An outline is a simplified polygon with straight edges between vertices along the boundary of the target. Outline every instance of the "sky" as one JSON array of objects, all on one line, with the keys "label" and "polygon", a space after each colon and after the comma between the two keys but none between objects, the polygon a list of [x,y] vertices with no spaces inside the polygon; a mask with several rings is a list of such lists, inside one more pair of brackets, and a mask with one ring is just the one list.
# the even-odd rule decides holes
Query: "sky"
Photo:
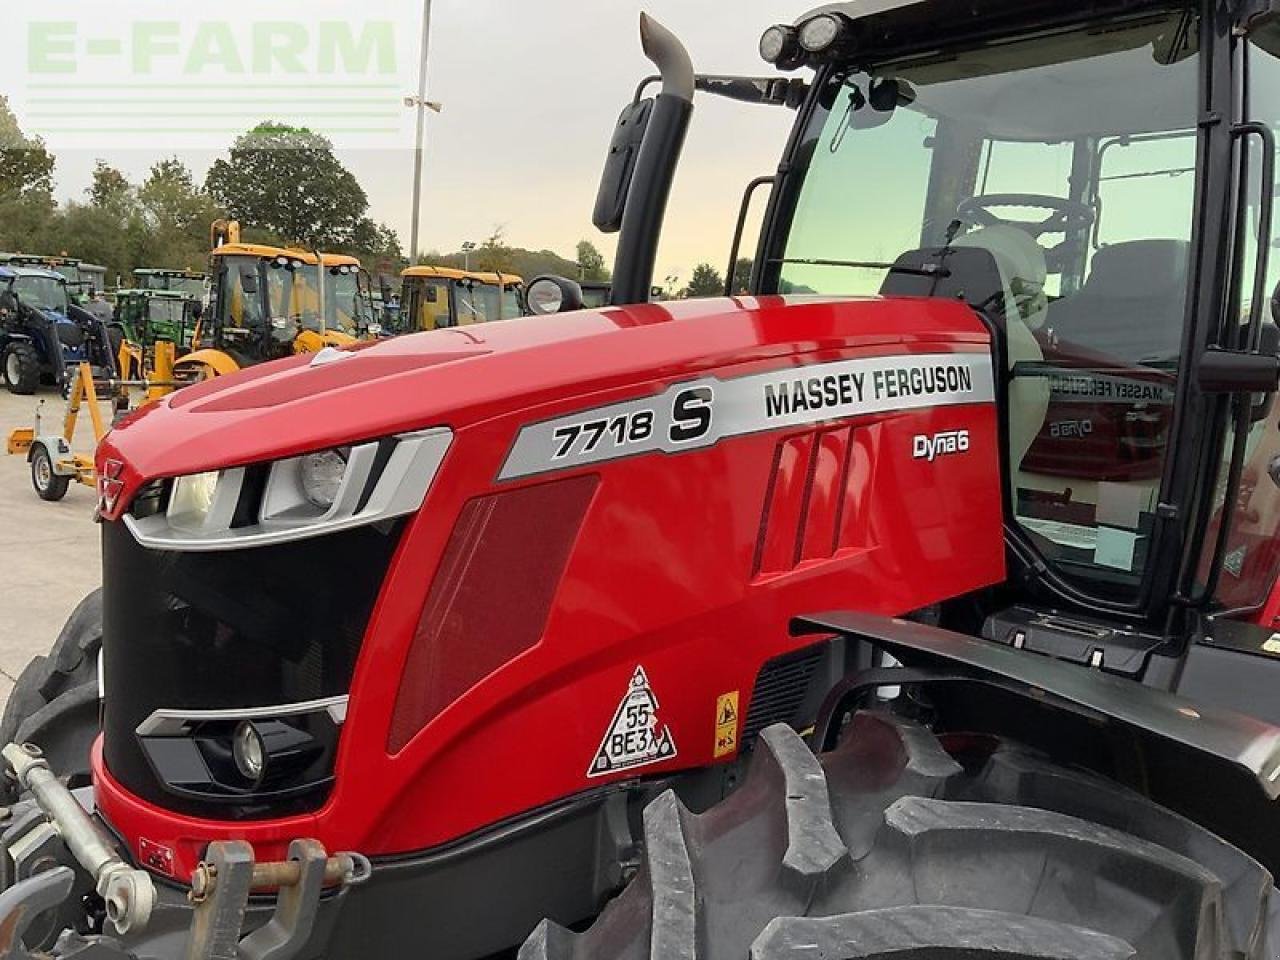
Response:
[{"label": "sky", "polygon": [[[683,38],[699,72],[770,74],[756,52],[759,35],[769,24],[803,14],[806,3],[706,0],[434,0],[427,99],[442,104],[441,113],[428,113],[421,248],[450,251],[502,228],[510,244],[572,255],[577,240],[592,239],[611,261],[614,238],[599,234],[590,222],[598,180],[616,116],[651,67],[639,49],[638,18],[643,8]],[[116,64],[87,44],[118,33],[129,50],[128,22],[161,16],[178,22],[185,42],[209,24],[208,8],[128,0],[124,17],[103,22],[99,0],[62,0],[85,13],[76,26],[76,71],[97,69],[97,73],[72,73],[74,100],[61,100],[64,118],[74,115],[85,134],[44,133],[60,160],[56,172],[58,197],[82,199],[96,160],[104,159],[138,180],[157,159],[176,154],[201,178],[243,119],[228,119],[225,133],[192,137],[181,134],[188,84],[164,75],[139,74],[137,62]],[[674,273],[686,282],[696,262],[709,261],[722,270],[743,188],[749,179],[774,172],[794,115],[789,110],[700,97],[669,208],[656,281]],[[272,21],[294,20],[312,32],[317,22],[364,16],[394,21],[396,73],[381,95],[396,117],[387,136],[333,136],[341,160],[356,174],[369,195],[372,217],[395,228],[408,248],[411,214],[413,111],[394,101],[416,91],[422,5],[416,0],[368,0],[358,5],[330,0],[278,0],[269,8]],[[37,54],[30,55],[25,76],[0,66],[0,91],[10,96],[24,129],[60,130],[33,88],[56,89],[62,74],[50,74],[58,83],[31,83]],[[129,86],[176,93],[164,108],[140,101],[132,116],[147,114],[167,132],[125,135],[121,120],[106,115]],[[323,86],[326,78],[312,66],[261,106],[274,119],[289,120],[312,82]],[[260,4],[229,0],[220,8],[237,34],[265,10]],[[68,29],[45,36],[45,44],[74,36]],[[63,62],[51,53],[41,69]]]}]

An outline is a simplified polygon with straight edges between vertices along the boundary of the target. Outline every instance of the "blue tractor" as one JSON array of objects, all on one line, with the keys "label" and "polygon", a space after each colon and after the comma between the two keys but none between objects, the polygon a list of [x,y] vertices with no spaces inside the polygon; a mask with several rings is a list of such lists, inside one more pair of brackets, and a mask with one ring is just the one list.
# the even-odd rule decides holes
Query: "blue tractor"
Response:
[{"label": "blue tractor", "polygon": [[65,389],[80,362],[89,362],[96,378],[116,378],[118,349],[106,324],[69,300],[66,278],[50,270],[10,266],[0,268],[0,366],[6,388],[14,394],[30,395],[43,383]]}]

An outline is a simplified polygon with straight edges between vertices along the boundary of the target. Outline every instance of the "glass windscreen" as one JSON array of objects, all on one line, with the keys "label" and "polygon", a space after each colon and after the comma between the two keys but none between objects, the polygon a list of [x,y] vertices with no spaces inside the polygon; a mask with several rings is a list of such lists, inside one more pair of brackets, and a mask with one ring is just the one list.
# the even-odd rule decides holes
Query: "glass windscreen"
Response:
[{"label": "glass windscreen", "polygon": [[876,296],[902,274],[904,265],[957,248],[977,248],[993,293],[977,304],[1004,332],[1009,364],[1009,462],[1013,518],[1057,571],[1108,594],[1133,591],[1145,569],[1166,453],[1183,331],[1195,179],[1198,88],[1197,21],[1190,8],[1100,30],[1080,29],[830,76],[800,150],[803,184],[783,205],[791,225],[771,264],[779,292]]},{"label": "glass windscreen", "polygon": [[13,284],[13,289],[22,304],[43,311],[51,311],[66,315],[68,308],[68,300],[65,284],[51,277],[25,276],[16,279]]}]

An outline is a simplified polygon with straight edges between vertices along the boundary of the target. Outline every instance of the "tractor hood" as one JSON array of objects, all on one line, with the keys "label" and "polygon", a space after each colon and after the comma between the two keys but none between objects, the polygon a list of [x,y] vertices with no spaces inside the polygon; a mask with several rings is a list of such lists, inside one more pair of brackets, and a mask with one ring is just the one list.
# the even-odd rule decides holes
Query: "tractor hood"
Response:
[{"label": "tractor hood", "polygon": [[898,351],[915,341],[986,345],[989,337],[974,313],[958,301],[767,297],[634,305],[435,331],[281,360],[189,387],[135,413],[115,428],[99,447],[99,468],[118,485],[107,516],[121,512],[139,486],[152,480],[296,456],[302,453],[436,427],[461,429],[516,411],[527,411],[527,422],[544,419],[538,408],[580,397],[585,408],[616,389],[653,383],[657,393],[669,382],[696,378],[706,370],[797,355],[797,344],[805,352],[886,344]]}]

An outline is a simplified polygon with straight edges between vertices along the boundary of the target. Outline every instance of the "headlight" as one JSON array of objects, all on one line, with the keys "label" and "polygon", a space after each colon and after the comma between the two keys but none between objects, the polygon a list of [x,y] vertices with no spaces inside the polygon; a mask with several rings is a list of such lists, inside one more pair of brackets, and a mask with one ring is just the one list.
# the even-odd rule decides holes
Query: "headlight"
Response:
[{"label": "headlight", "polygon": [[220,473],[215,471],[179,477],[174,484],[168,510],[171,525],[194,530],[203,527],[209,516],[214,504]]},{"label": "headlight", "polygon": [[759,51],[761,56],[766,62],[776,64],[788,58],[794,47],[794,32],[788,27],[781,25],[775,25],[768,28],[762,36],[759,45]]},{"label": "headlight", "polygon": [[811,53],[819,53],[827,49],[838,39],[844,23],[834,14],[822,14],[809,20],[800,28],[799,37],[800,46]]},{"label": "headlight", "polygon": [[299,459],[299,477],[304,494],[312,504],[326,510],[334,505],[348,466],[349,449],[334,449],[306,455]]},{"label": "headlight", "polygon": [[417,512],[453,439],[448,428],[435,428],[345,447],[321,450],[277,461],[182,477],[174,481],[167,507],[161,512],[130,511],[122,518],[139,544],[162,550],[193,551],[224,550],[295,541],[355,527],[371,525]]},{"label": "headlight", "polygon": [[252,783],[256,784],[261,780],[265,769],[265,751],[262,739],[251,721],[242,721],[236,729],[233,739],[233,756],[238,772]]}]

